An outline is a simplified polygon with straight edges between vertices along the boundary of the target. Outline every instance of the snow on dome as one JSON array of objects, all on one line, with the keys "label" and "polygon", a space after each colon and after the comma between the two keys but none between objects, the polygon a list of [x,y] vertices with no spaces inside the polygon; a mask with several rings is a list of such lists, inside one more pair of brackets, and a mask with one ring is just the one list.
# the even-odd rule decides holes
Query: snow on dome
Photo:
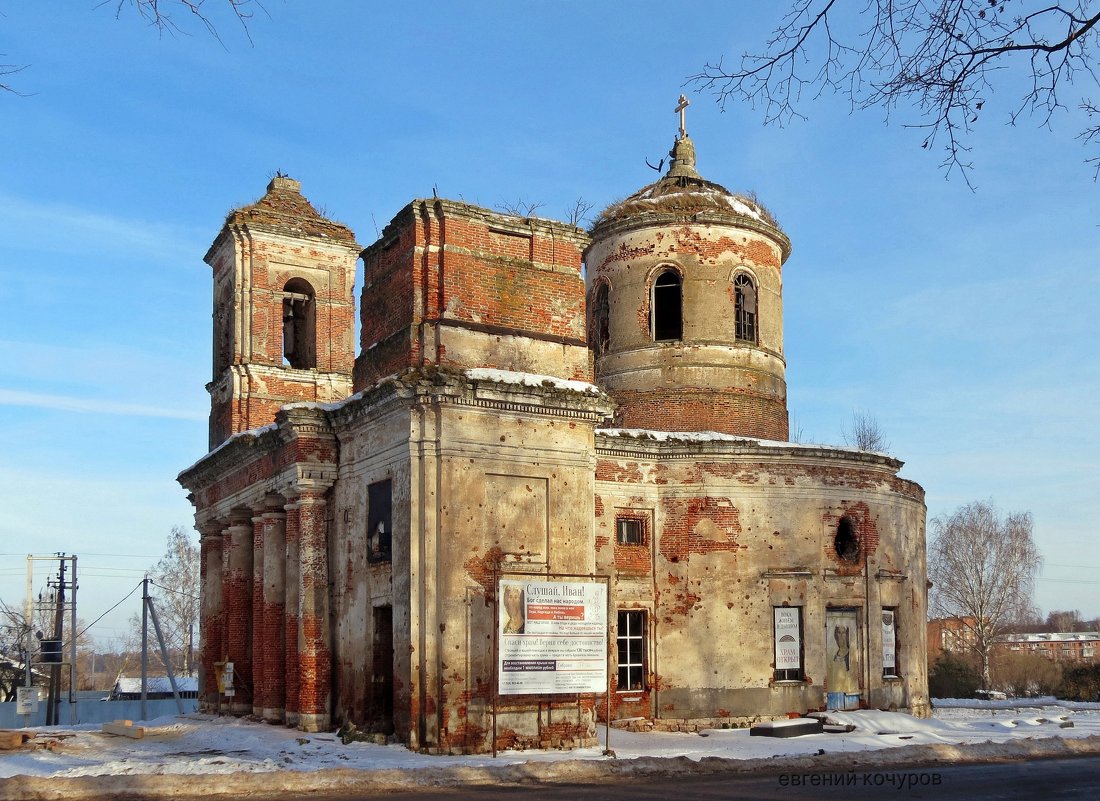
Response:
[{"label": "snow on dome", "polygon": [[751,195],[738,195],[718,184],[702,178],[695,168],[694,143],[683,133],[677,139],[670,153],[669,169],[660,180],[643,188],[625,199],[609,206],[599,215],[593,226],[593,232],[604,226],[617,221],[654,214],[690,217],[703,213],[708,213],[748,220],[763,224],[779,231],[779,226],[774,216]]}]

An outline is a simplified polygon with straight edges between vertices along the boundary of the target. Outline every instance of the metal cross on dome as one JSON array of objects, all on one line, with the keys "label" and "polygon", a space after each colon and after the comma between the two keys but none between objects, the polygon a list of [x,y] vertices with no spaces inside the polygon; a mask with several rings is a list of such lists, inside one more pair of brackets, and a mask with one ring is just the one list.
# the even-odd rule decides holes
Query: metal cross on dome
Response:
[{"label": "metal cross on dome", "polygon": [[683,93],[681,94],[675,112],[679,113],[679,135],[682,137],[686,136],[685,117],[685,111],[690,102]]}]

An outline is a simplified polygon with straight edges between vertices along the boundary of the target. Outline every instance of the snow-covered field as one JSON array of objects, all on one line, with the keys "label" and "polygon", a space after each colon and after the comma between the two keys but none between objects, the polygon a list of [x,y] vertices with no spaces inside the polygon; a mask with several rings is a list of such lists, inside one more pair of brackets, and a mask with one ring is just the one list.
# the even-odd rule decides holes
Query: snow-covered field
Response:
[{"label": "snow-covered field", "polygon": [[[503,752],[496,758],[489,756],[452,757],[420,755],[400,746],[359,743],[342,744],[336,734],[308,734],[278,726],[200,715],[161,718],[147,723],[143,740],[102,734],[98,726],[40,729],[34,746],[0,753],[0,798],[30,796],[10,795],[36,782],[31,778],[76,779],[97,776],[172,777],[210,775],[273,773],[299,787],[309,774],[320,780],[325,773],[372,772],[392,785],[404,776],[412,783],[440,783],[443,776],[486,775],[485,770],[522,765],[528,778],[542,772],[561,775],[566,765],[596,767],[601,763],[614,763],[616,772],[629,772],[631,764],[653,766],[655,757],[679,764],[740,760],[834,756],[834,767],[890,765],[897,747],[943,745],[955,748],[916,752],[942,755],[924,761],[948,761],[972,748],[984,758],[1026,755],[1020,744],[1056,738],[1049,743],[1078,752],[1100,752],[1100,704],[1059,703],[1049,698],[1024,701],[938,701],[934,718],[922,721],[901,713],[870,711],[829,713],[829,723],[854,726],[851,732],[818,734],[784,739],[752,736],[745,729],[711,730],[699,733],[632,733],[611,729],[611,747],[617,757],[603,756],[603,747],[571,751]],[[12,781],[12,777],[28,777],[29,784]]]}]

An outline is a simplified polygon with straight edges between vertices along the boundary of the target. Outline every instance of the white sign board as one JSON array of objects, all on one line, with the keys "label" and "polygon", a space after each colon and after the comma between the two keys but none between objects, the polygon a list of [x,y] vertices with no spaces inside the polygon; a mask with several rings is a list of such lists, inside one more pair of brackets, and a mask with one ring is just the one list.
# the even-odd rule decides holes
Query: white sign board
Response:
[{"label": "white sign board", "polygon": [[801,653],[799,607],[774,607],[775,664],[775,669],[797,669],[801,667]]},{"label": "white sign board", "polygon": [[39,699],[39,691],[37,687],[21,686],[17,688],[16,711],[16,715],[35,715],[37,711]]},{"label": "white sign board", "polygon": [[888,670],[892,673],[896,671],[896,641],[895,614],[893,610],[883,610],[882,615],[883,659],[883,668]]},{"label": "white sign board", "polygon": [[509,579],[501,579],[498,589],[499,618],[498,641],[498,688],[501,695],[607,692],[607,589],[605,583]]}]

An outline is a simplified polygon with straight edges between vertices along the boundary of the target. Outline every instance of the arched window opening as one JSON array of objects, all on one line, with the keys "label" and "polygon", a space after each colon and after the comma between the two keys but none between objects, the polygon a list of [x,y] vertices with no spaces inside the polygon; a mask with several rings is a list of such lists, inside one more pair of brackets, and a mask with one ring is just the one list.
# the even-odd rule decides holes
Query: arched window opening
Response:
[{"label": "arched window opening", "polygon": [[738,273],[734,279],[735,297],[735,336],[737,340],[757,343],[757,289],[751,277],[745,273]]},{"label": "arched window opening", "polygon": [[682,302],[682,287],[680,275],[672,270],[665,270],[657,278],[653,286],[652,305],[652,321],[653,337],[655,341],[673,341],[682,339],[683,325]]},{"label": "arched window opening", "polygon": [[603,355],[609,348],[610,343],[609,322],[609,295],[607,283],[602,281],[596,285],[592,301],[591,321],[589,333],[590,344],[596,356]]},{"label": "arched window opening", "polygon": [[282,305],[283,363],[295,369],[308,369],[316,367],[315,304],[313,288],[306,281],[296,278],[288,282],[284,288]]},{"label": "arched window opening", "polygon": [[834,549],[837,555],[842,561],[852,564],[858,562],[861,556],[861,549],[855,523],[851,517],[844,516],[839,521],[834,539]]}]

